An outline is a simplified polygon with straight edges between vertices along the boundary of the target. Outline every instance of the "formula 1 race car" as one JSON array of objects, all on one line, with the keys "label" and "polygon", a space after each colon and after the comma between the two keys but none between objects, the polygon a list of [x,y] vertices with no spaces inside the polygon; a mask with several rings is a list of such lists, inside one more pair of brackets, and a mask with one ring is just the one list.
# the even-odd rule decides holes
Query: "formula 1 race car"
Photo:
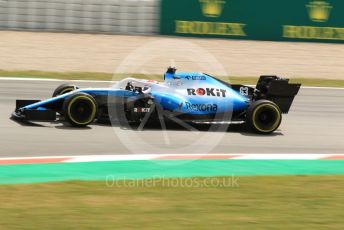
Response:
[{"label": "formula 1 race car", "polygon": [[221,124],[244,123],[255,132],[264,133],[271,133],[279,127],[282,119],[282,114],[288,112],[295,96],[298,92],[301,85],[288,83],[289,80],[275,76],[260,76],[255,88],[248,86],[228,83],[204,73],[194,73],[176,72],[175,68],[169,67],[165,74],[163,82],[131,78],[127,78],[108,88],[91,88],[79,89],[76,85],[64,84],[56,88],[51,98],[43,101],[35,100],[16,100],[16,110],[11,114],[14,119],[30,121],[57,121],[57,115],[72,125],[81,127],[89,125],[96,120],[101,121],[109,121],[116,120],[129,123],[144,123],[149,120],[158,122],[162,119],[178,119],[184,122],[192,123]]}]

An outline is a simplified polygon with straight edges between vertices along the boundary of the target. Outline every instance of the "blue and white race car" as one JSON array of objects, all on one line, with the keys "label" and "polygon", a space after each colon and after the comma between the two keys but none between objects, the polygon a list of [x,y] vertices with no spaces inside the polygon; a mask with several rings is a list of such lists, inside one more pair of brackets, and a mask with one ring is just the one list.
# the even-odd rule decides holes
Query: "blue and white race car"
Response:
[{"label": "blue and white race car", "polygon": [[204,73],[182,72],[176,72],[175,68],[169,67],[162,82],[131,78],[127,78],[108,88],[89,88],[79,89],[76,85],[64,84],[55,89],[52,98],[44,100],[16,100],[16,110],[11,114],[14,119],[30,121],[47,121],[64,120],[72,125],[81,127],[86,126],[95,121],[116,121],[142,125],[148,122],[158,122],[162,120],[177,120],[190,123],[221,124],[244,123],[255,132],[264,133],[271,133],[279,127],[282,119],[282,114],[288,112],[295,96],[298,92],[301,84],[289,84],[288,80],[275,76],[261,76],[255,88],[243,85],[231,84]]}]

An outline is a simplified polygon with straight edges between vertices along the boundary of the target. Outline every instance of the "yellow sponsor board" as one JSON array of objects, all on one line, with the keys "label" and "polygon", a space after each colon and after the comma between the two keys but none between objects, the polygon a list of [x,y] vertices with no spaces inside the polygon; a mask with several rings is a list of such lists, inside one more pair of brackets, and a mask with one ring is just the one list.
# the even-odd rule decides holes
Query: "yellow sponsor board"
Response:
[{"label": "yellow sponsor board", "polygon": [[[240,23],[224,22],[195,21],[189,21],[175,20],[175,33],[180,34],[187,34],[210,35],[233,36],[243,36],[241,37],[247,36],[245,30],[244,31],[245,24]],[[205,17],[213,17],[215,18],[221,16],[223,9],[224,5],[227,1],[219,0],[198,0],[201,5],[202,12]]]},{"label": "yellow sponsor board", "polygon": [[[344,28],[340,27],[329,27],[311,26],[307,26],[283,25],[283,38],[309,39],[313,39],[334,40],[344,40]],[[321,23],[327,22],[329,19],[332,7],[329,3],[323,0],[314,0],[305,6],[308,10],[310,20],[314,22]]]},{"label": "yellow sponsor board", "polygon": [[201,7],[203,15],[207,17],[219,17],[222,13],[223,8],[226,1],[218,0],[199,0],[200,4],[201,2]]},{"label": "yellow sponsor board", "polygon": [[175,23],[175,33],[182,34],[190,34],[211,35],[234,36],[247,36],[244,29],[246,24],[238,23],[218,22],[196,21],[184,21],[176,20]]},{"label": "yellow sponsor board", "polygon": [[314,0],[315,1],[311,1],[308,5],[307,3],[306,7],[308,10],[309,16],[312,21],[317,22],[324,22],[328,21],[330,14],[331,10],[333,7],[327,2],[326,1]]},{"label": "yellow sponsor board", "polygon": [[344,40],[344,28],[336,27],[322,27],[306,26],[302,26],[284,25],[283,28],[283,37],[286,38],[310,39],[314,39],[333,40]]},{"label": "yellow sponsor board", "polygon": [[329,42],[333,42],[344,43],[344,0],[288,0],[276,1],[270,0],[266,1],[248,0],[161,0],[162,9],[161,12],[161,25],[160,23],[161,34],[168,35],[177,35],[201,37],[216,37],[242,39],[263,40],[290,41]]}]

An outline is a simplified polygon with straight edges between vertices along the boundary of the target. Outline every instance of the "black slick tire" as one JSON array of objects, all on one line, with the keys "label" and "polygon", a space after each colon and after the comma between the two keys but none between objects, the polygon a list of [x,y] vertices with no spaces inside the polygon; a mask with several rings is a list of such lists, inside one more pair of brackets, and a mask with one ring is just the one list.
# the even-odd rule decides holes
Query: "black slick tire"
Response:
[{"label": "black slick tire", "polygon": [[282,119],[282,114],[280,109],[274,102],[266,100],[259,100],[254,102],[248,107],[247,114],[246,122],[250,129],[257,133],[268,134],[273,132],[280,126]]},{"label": "black slick tire", "polygon": [[73,94],[67,98],[64,102],[63,107],[63,113],[66,121],[70,123],[72,126],[83,127],[88,125],[92,123],[95,119],[97,115],[97,103],[95,99],[90,95],[86,93],[79,92],[74,94]]}]

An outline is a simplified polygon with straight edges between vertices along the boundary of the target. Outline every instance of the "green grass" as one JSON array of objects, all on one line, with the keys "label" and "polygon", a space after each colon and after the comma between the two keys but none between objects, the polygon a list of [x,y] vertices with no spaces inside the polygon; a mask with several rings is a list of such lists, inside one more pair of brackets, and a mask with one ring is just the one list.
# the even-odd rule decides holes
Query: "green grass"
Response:
[{"label": "green grass", "polygon": [[[7,229],[118,229],[282,229],[344,229],[344,176],[282,176],[280,177],[239,177],[234,187],[212,187],[202,188],[196,187],[166,186],[172,180],[154,181],[155,185],[140,186],[132,187],[128,186],[129,181],[123,181],[113,187],[107,187],[105,182],[79,182],[50,183],[26,185],[12,185],[0,186],[0,229]],[[180,179],[180,183],[185,183],[187,179]],[[198,178],[198,182],[204,182],[204,178]],[[217,180],[229,179],[224,177]]]},{"label": "green grass", "polygon": [[[44,78],[48,78],[68,80],[103,80],[107,81],[114,80],[119,80],[129,76],[134,77],[155,80],[162,80],[162,74],[160,75],[154,74],[150,75],[136,74],[114,74],[110,73],[90,72],[57,72],[37,71],[33,70],[23,71],[12,71],[0,70],[0,77],[27,77]],[[296,78],[292,78],[291,82],[301,83],[305,86],[333,87],[344,87],[344,80],[327,79],[311,78],[306,78],[298,77]],[[231,82],[237,84],[255,84],[259,76],[253,77],[246,77],[230,76],[228,77],[219,77],[220,79]]]}]

